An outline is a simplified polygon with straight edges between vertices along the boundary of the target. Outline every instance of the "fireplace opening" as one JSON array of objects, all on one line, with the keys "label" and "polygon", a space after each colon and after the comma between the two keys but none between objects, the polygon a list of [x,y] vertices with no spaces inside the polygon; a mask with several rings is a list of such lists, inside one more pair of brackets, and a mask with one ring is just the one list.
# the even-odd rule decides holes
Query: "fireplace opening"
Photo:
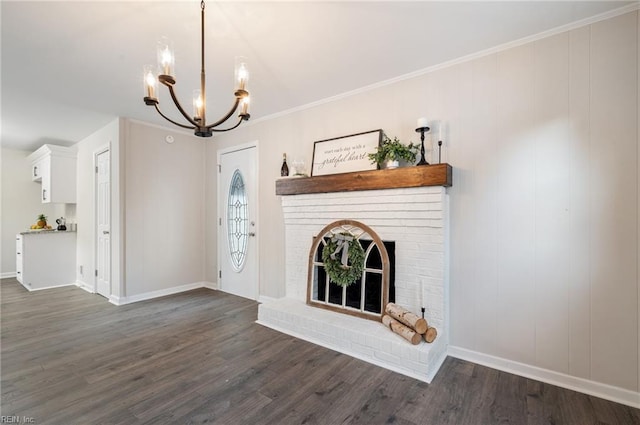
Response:
[{"label": "fireplace opening", "polygon": [[[350,220],[343,220],[329,225],[314,239],[309,260],[309,283],[307,293],[307,303],[314,306],[380,321],[386,302],[395,302],[395,241],[383,241],[369,228],[361,223]],[[364,255],[362,271],[349,285],[339,285],[331,279],[323,261],[331,252],[324,254],[327,249],[334,250],[336,245],[329,243],[335,239],[337,234],[341,238],[346,236],[350,244],[359,244]]]},{"label": "fireplace opening", "polygon": [[[360,239],[361,247],[370,254],[365,258],[365,269],[362,280],[357,280],[345,289],[345,306],[360,310],[361,306],[366,311],[380,314],[383,295],[383,287],[381,270],[383,266],[379,250],[374,247],[370,250],[368,249],[374,241],[370,240]],[[317,300],[335,305],[342,305],[343,288],[329,279],[323,266],[318,266],[317,271]],[[383,241],[389,257],[389,291],[388,298],[389,302],[395,302],[395,241]],[[329,238],[325,238],[325,242],[319,246],[315,259],[316,263],[322,263],[322,255]],[[362,294],[363,281],[365,285],[364,298]],[[327,292],[327,283],[329,287]]]}]

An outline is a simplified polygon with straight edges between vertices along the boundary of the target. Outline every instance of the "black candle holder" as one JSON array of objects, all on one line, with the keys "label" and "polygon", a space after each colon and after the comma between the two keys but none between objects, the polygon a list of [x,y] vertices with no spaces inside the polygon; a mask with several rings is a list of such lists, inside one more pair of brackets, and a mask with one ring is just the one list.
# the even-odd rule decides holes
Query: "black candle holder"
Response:
[{"label": "black candle holder", "polygon": [[425,307],[421,307],[422,318],[424,319],[425,311],[426,310]]},{"label": "black candle holder", "polygon": [[442,140],[439,140],[438,143],[438,162],[440,165],[441,161],[441,147],[443,143]]},{"label": "black candle holder", "polygon": [[431,129],[428,127],[421,127],[414,130],[417,132],[421,133],[421,158],[417,165],[429,165],[429,164],[426,160],[425,155],[424,138],[426,137],[423,135]]}]

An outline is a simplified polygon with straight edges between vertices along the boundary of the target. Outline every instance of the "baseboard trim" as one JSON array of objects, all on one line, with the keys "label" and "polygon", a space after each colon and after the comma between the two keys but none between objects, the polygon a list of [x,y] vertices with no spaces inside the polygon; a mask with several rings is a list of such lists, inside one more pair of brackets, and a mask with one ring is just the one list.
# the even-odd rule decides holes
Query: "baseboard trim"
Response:
[{"label": "baseboard trim", "polygon": [[21,285],[25,288],[30,292],[32,292],[44,290],[59,288],[71,286],[75,286],[75,283],[71,283],[67,284],[55,285],[45,287],[33,288],[28,287],[27,285],[23,284]]},{"label": "baseboard trim", "polygon": [[82,281],[76,281],[75,284],[78,287],[84,290],[89,293],[94,294],[95,292],[93,285],[90,285]]},{"label": "baseboard trim", "polygon": [[0,279],[10,278],[14,278],[17,276],[16,271],[12,271],[14,272],[8,272],[0,273]]},{"label": "baseboard trim", "polygon": [[213,282],[205,281],[201,283],[203,283],[203,287],[206,288],[213,290],[218,290],[218,287],[217,282]]},{"label": "baseboard trim", "polygon": [[147,300],[161,297],[175,294],[201,288],[214,289],[212,282],[200,281],[201,282],[196,282],[158,290],[134,295],[121,297],[111,296],[110,295],[109,300],[112,304],[119,305],[123,305]]},{"label": "baseboard trim", "polygon": [[260,294],[257,301],[260,303],[267,303],[272,302],[277,300],[277,298],[261,295]]},{"label": "baseboard trim", "polygon": [[448,353],[451,356],[495,369],[525,377],[594,396],[640,409],[640,392],[636,392],[613,386],[549,370],[478,352],[455,346],[449,346]]}]

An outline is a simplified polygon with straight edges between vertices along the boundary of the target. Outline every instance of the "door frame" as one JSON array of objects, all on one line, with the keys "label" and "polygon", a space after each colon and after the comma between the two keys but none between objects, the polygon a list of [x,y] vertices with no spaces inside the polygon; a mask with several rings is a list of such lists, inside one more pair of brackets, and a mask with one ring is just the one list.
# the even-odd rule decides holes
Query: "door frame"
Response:
[{"label": "door frame", "polygon": [[[110,165],[108,170],[109,178],[109,201],[110,207],[108,212],[110,227],[113,219],[111,212],[112,198],[112,183],[111,162],[112,156],[111,143],[106,144],[101,146],[93,152],[93,223],[93,227],[92,231],[93,235],[93,270],[97,270],[98,252],[98,209],[97,205],[98,201],[97,191],[98,179],[98,173],[95,171],[98,165],[98,156],[106,152],[109,152],[109,163]],[[109,293],[106,299],[110,299],[113,292],[112,287],[112,276],[113,276],[111,268],[112,264],[112,251],[110,242],[109,263]],[[95,272],[92,275],[93,288],[92,292],[97,295],[97,281],[98,277]]]},{"label": "door frame", "polygon": [[222,281],[220,280],[221,266],[223,259],[223,249],[226,246],[224,236],[221,231],[221,221],[224,217],[224,209],[221,200],[222,191],[220,175],[221,159],[222,155],[238,151],[255,148],[256,157],[255,166],[255,175],[256,201],[255,210],[256,236],[254,237],[256,245],[256,281],[253,290],[253,299],[258,301],[260,294],[260,230],[259,197],[260,189],[259,166],[259,149],[258,140],[253,141],[217,150],[216,174],[217,186],[216,200],[217,206],[217,218],[215,226],[217,237],[217,272],[216,276],[218,289],[222,291]]}]

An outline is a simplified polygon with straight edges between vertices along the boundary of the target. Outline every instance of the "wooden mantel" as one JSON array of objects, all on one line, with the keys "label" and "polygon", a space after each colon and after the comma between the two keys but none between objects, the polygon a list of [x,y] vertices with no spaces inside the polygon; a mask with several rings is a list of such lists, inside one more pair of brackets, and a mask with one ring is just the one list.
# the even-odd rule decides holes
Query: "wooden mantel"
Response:
[{"label": "wooden mantel", "polygon": [[434,165],[412,166],[393,169],[377,170],[355,172],[311,177],[287,178],[276,180],[276,195],[290,195],[368,190],[433,186],[441,186],[450,187],[452,183],[452,167],[448,164],[438,164]]}]

